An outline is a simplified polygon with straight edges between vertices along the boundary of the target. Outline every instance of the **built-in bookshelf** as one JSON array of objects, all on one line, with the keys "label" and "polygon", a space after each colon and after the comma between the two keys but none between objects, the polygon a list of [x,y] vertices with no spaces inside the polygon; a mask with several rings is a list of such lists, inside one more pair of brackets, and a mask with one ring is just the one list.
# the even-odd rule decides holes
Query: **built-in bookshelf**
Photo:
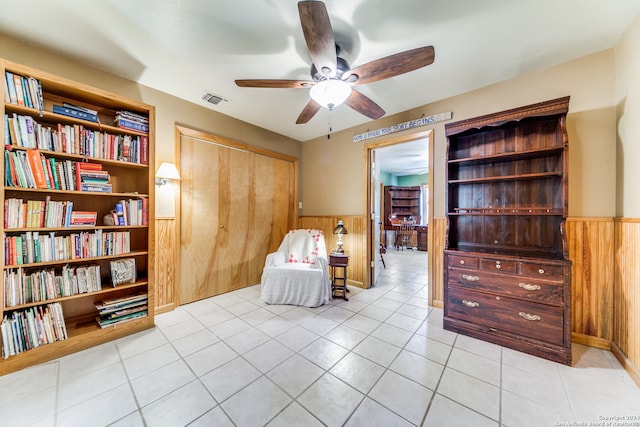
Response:
[{"label": "built-in bookshelf", "polygon": [[2,170],[3,242],[3,279],[0,299],[2,347],[0,375],[55,358],[145,329],[153,326],[153,302],[154,180],[154,107],[134,100],[45,72],[0,59],[4,100],[2,104],[2,134],[4,138]]}]

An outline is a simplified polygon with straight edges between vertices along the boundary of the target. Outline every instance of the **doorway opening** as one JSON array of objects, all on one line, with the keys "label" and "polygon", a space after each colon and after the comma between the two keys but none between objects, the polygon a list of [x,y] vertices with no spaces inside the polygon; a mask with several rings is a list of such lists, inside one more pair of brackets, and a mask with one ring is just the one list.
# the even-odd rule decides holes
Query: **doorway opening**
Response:
[{"label": "doorway opening", "polygon": [[[401,268],[416,269],[423,267],[426,272],[428,287],[428,301],[432,304],[433,265],[433,235],[427,231],[432,219],[433,191],[433,177],[430,172],[433,168],[433,130],[428,130],[369,144],[365,147],[367,186],[367,215],[369,219],[367,227],[367,251],[370,268],[367,279],[368,286],[375,286],[379,273],[392,266],[386,260],[399,260],[400,252],[395,249],[396,230],[385,224],[385,186],[409,184],[420,189],[416,203],[419,215],[407,219],[416,225],[411,246],[411,257],[414,261]],[[379,253],[386,246],[387,254]],[[420,248],[418,248],[418,233],[420,233]],[[385,255],[386,266],[381,262]],[[422,244],[426,239],[426,247]]]}]

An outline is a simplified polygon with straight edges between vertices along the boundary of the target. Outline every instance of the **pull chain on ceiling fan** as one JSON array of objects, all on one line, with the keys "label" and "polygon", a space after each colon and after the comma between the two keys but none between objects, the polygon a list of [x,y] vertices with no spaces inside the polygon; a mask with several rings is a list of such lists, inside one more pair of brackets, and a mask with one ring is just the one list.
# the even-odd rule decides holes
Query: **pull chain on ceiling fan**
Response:
[{"label": "pull chain on ceiling fan", "polygon": [[310,89],[310,99],[298,117],[296,124],[307,123],[323,106],[331,110],[344,102],[354,110],[372,119],[378,119],[386,113],[381,107],[369,98],[353,88],[355,86],[375,82],[409,72],[432,64],[435,57],[434,46],[426,46],[398,53],[352,68],[343,58],[339,57],[340,51],[335,42],[329,16],[324,3],[320,1],[299,1],[298,7],[301,24],[307,46],[313,63],[310,70],[312,80],[247,79],[234,81],[240,87],[267,88],[287,88]]}]

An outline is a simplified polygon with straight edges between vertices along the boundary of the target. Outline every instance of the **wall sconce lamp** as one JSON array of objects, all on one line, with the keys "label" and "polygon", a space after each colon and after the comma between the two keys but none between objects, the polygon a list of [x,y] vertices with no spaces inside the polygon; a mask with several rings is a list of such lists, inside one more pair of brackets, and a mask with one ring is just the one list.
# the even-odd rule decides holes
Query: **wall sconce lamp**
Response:
[{"label": "wall sconce lamp", "polygon": [[167,184],[169,180],[180,180],[180,176],[177,169],[175,164],[171,163],[163,162],[160,166],[156,173],[156,178],[155,182],[157,186],[162,186]]},{"label": "wall sconce lamp", "polygon": [[345,228],[342,220],[339,220],[337,225],[334,229],[332,233],[337,235],[338,237],[336,253],[343,254],[344,252],[343,245],[342,236],[348,234],[348,232],[346,228]]}]

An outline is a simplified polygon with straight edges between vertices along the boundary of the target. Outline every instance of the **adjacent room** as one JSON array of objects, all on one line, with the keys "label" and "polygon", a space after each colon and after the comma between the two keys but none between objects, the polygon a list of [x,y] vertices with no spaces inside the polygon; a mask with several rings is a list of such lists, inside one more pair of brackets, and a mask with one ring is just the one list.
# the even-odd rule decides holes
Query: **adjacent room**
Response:
[{"label": "adjacent room", "polygon": [[640,425],[640,200],[637,196],[640,150],[640,3],[636,0],[477,0],[384,2],[379,0],[268,1],[104,0],[1,0],[0,57],[4,146],[3,284],[0,299],[0,426],[483,426]]}]

